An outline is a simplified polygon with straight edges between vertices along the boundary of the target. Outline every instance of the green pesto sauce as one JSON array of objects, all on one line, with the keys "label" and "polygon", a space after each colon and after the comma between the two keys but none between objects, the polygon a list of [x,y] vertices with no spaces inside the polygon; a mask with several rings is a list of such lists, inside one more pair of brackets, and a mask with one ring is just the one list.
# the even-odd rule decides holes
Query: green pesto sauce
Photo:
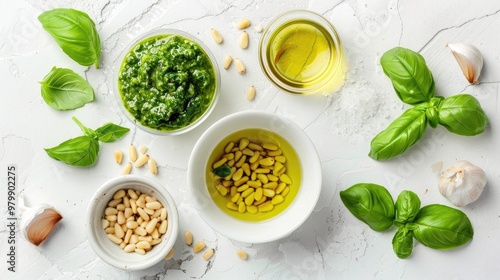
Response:
[{"label": "green pesto sauce", "polygon": [[177,35],[159,35],[144,40],[136,44],[125,57],[122,63],[119,76],[118,86],[123,103],[134,119],[146,127],[160,131],[173,131],[184,127],[192,123],[202,116],[213,101],[216,88],[216,81],[214,68],[209,58],[199,45],[184,37]]}]

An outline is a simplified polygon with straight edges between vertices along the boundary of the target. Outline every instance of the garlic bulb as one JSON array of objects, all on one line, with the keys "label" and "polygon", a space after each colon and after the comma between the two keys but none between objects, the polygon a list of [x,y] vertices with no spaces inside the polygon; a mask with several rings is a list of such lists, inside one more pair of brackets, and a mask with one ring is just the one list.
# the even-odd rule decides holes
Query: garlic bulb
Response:
[{"label": "garlic bulb", "polygon": [[441,194],[447,198],[455,205],[461,207],[477,200],[481,194],[486,184],[487,180],[485,172],[480,168],[467,161],[457,161],[453,166],[442,172],[439,183],[438,188]]},{"label": "garlic bulb", "polygon": [[44,241],[57,223],[63,218],[59,212],[55,208],[50,205],[46,204],[39,204],[34,207],[26,207],[24,204],[24,198],[21,193],[18,197],[20,208],[23,211],[21,225],[22,233],[26,239],[35,245],[38,246]]},{"label": "garlic bulb", "polygon": [[449,47],[458,63],[464,75],[470,84],[479,84],[478,79],[483,66],[483,58],[480,52],[475,46],[467,44],[457,43],[456,43],[446,45]]}]

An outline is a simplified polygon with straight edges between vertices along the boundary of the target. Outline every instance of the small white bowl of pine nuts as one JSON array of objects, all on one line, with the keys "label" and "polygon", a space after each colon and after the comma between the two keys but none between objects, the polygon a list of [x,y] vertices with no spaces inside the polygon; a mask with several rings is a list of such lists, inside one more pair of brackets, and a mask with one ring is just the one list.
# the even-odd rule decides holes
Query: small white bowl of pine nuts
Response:
[{"label": "small white bowl of pine nuts", "polygon": [[110,265],[126,270],[138,270],[150,267],[161,261],[170,251],[174,246],[178,233],[178,213],[174,200],[166,189],[159,183],[153,179],[147,177],[132,175],[127,175],[112,179],[104,184],[96,191],[89,204],[86,222],[86,227],[89,243],[99,257]]},{"label": "small white bowl of pine nuts", "polygon": [[259,111],[246,111],[229,115],[212,125],[199,139],[192,152],[188,168],[188,182],[195,207],[200,215],[214,230],[227,237],[237,241],[251,243],[260,243],[272,241],[288,236],[306,220],[315,207],[321,191],[322,177],[320,160],[314,145],[301,128],[291,121],[277,114]]}]

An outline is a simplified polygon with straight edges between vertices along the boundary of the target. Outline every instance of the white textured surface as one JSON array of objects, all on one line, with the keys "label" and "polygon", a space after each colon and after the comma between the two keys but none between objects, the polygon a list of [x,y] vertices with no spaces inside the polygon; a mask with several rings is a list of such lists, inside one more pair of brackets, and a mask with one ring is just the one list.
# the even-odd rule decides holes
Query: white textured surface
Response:
[{"label": "white textured surface", "polygon": [[[41,1],[4,1],[0,13],[0,80],[2,85],[0,107],[0,201],[1,211],[6,218],[6,171],[9,164],[17,165],[19,178],[18,191],[23,191],[29,204],[48,202],[62,212],[64,219],[41,247],[35,248],[18,235],[16,274],[7,271],[7,229],[2,221],[0,228],[0,276],[11,279],[349,279],[500,279],[498,241],[500,237],[500,160],[500,127],[498,122],[500,55],[498,30],[500,26],[500,2],[488,0],[425,1],[368,0],[250,1],[156,0]],[[203,131],[221,117],[241,110],[263,110],[286,116],[303,128],[312,140],[320,154],[324,176],[322,195],[311,217],[292,236],[267,244],[239,244],[217,234],[202,221],[192,207],[187,190],[186,168],[191,149]],[[121,142],[102,144],[98,163],[90,168],[73,168],[50,159],[43,150],[81,133],[70,117],[75,116],[92,129],[109,121],[133,127],[114,105],[112,77],[113,69],[122,48],[134,37],[155,27],[170,27],[190,32],[205,42],[221,63],[226,54],[241,58],[247,65],[247,73],[241,76],[232,69],[221,72],[223,84],[220,100],[212,115],[201,125],[185,135],[170,137],[155,136],[133,129]],[[208,247],[217,248],[214,256],[208,263],[178,240],[174,257],[147,270],[129,273],[111,267],[96,257],[86,240],[83,219],[89,199],[98,186],[119,174],[122,167],[114,164],[112,152],[118,148],[125,150],[129,143],[147,146],[160,165],[157,177],[171,192],[179,207],[181,230],[190,229],[197,240],[204,239]],[[474,240],[461,248],[449,251],[436,251],[417,244],[410,259],[400,261],[392,251],[391,242],[394,231],[376,233],[354,218],[339,201],[339,191],[359,182],[372,182],[385,185],[395,197],[404,189],[411,189],[420,196],[423,205],[434,203],[451,204],[437,192],[437,174],[432,171],[432,165],[442,160],[445,169],[458,159],[468,160],[485,169],[489,180],[485,191],[478,201],[462,209],[471,219],[475,232]],[[321,96],[294,96],[280,92],[265,79],[258,66],[257,51],[259,35],[253,28],[249,29],[250,47],[246,50],[238,49],[238,33],[233,24],[243,17],[263,26],[279,13],[295,8],[306,8],[322,14],[336,26],[343,42],[350,69],[344,89],[328,98]],[[442,128],[428,129],[421,142],[401,157],[387,162],[375,162],[367,156],[370,139],[404,110],[378,63],[380,57],[386,50],[399,45],[418,51],[425,57],[435,79],[437,94],[445,96],[467,91],[478,98],[490,119],[485,133],[474,137],[463,137],[451,134]],[[102,42],[101,69],[79,66],[63,53],[48,33],[42,29],[37,17],[41,12],[56,7],[71,7],[85,11],[96,22]],[[55,111],[43,102],[38,83],[53,66],[69,68],[86,77],[96,92],[96,100],[80,109],[65,112]],[[449,42],[471,43],[479,48],[486,60],[479,86],[468,86],[453,57],[445,46]],[[210,27],[217,28],[226,39],[223,45],[214,44],[210,36]],[[245,91],[252,83],[257,89],[256,101],[245,100]],[[242,248],[250,254],[248,261],[241,261],[235,254],[236,248]],[[143,169],[133,173],[151,176]]]}]

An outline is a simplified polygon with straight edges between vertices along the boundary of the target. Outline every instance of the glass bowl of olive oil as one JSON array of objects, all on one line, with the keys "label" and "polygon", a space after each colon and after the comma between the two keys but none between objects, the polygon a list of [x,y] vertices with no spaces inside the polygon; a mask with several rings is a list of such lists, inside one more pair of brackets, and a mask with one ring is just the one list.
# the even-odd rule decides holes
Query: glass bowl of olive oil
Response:
[{"label": "glass bowl of olive oil", "polygon": [[330,22],[320,15],[306,10],[293,10],[280,15],[271,21],[263,33],[259,45],[259,61],[262,69],[267,78],[280,89],[290,93],[298,94],[331,93],[343,83],[345,71],[345,60],[340,39],[336,30]]}]

